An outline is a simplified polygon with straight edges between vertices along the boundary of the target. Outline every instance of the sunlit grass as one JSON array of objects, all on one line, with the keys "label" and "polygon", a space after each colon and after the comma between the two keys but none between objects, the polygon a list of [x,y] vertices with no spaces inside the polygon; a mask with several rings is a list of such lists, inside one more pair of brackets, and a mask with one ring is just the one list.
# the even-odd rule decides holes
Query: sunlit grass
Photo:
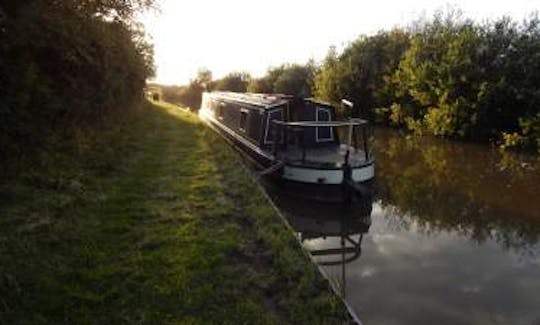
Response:
[{"label": "sunlit grass", "polygon": [[131,116],[109,123],[107,127],[79,135],[77,141],[66,141],[55,150],[44,153],[43,165],[26,168],[0,188],[0,324],[113,323],[142,324],[185,323],[199,324],[286,323],[324,324],[338,322],[343,313],[342,304],[328,291],[328,285],[300,252],[293,235],[287,231],[248,174],[241,166],[234,152],[219,138],[202,124],[198,117],[175,106],[160,103],[150,105]]}]

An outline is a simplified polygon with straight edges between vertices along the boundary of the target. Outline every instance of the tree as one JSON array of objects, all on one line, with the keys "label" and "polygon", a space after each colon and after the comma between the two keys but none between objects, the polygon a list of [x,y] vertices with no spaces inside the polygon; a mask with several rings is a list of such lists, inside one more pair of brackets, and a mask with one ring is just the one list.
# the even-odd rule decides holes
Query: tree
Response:
[{"label": "tree", "polygon": [[452,16],[446,17],[436,16],[434,20],[428,23],[412,37],[411,44],[393,77],[392,84],[395,90],[395,102],[393,114],[399,114],[402,118],[393,120],[404,124],[409,128],[417,131],[424,130],[435,135],[455,137],[468,137],[475,122],[475,115],[470,114],[474,107],[474,103],[478,90],[480,76],[477,61],[477,46],[479,42],[478,30],[470,20],[459,21]]},{"label": "tree", "polygon": [[281,73],[274,82],[274,92],[287,94],[296,96],[297,97],[311,97],[311,90],[315,73],[315,68],[313,64],[304,65],[292,64],[284,66]]},{"label": "tree", "polygon": [[263,77],[257,79],[253,78],[250,82],[248,86],[248,91],[258,93],[276,93],[274,85],[276,81],[283,72],[285,68],[285,64],[277,67],[270,67],[267,72]]},{"label": "tree", "polygon": [[359,115],[363,114],[371,116],[376,108],[387,106],[392,97],[386,86],[386,80],[396,69],[409,44],[409,33],[397,29],[388,32],[382,31],[373,36],[367,37],[360,37],[345,48],[341,55],[337,54],[335,48],[331,47],[315,80],[314,90],[317,97],[337,104],[343,97],[355,102],[355,110],[352,115]]},{"label": "tree", "polygon": [[197,76],[194,81],[195,82],[200,85],[200,87],[206,90],[212,90],[213,84],[212,73],[209,69],[205,68],[200,68],[197,73]]},{"label": "tree", "polygon": [[264,78],[252,78],[249,82],[247,88],[247,92],[256,93],[273,93],[274,91],[273,85],[267,78],[263,77]]},{"label": "tree", "polygon": [[[502,137],[503,143],[506,147],[514,145],[540,149],[540,85],[540,77],[537,72],[540,68],[540,20],[537,13],[519,24],[506,17],[482,26],[481,60],[483,72],[486,77],[479,94],[478,103],[478,132],[486,138],[497,138]],[[511,143],[507,139],[518,140]]]},{"label": "tree", "polygon": [[216,81],[214,86],[216,90],[221,90],[237,92],[246,92],[250,78],[250,74],[243,72],[233,72],[228,74],[223,78]]},{"label": "tree", "polygon": [[324,60],[321,68],[314,78],[314,84],[313,91],[316,97],[329,102],[337,103],[342,96],[339,89],[340,83],[340,62],[335,47],[331,45]]},{"label": "tree", "polygon": [[313,87],[314,78],[317,68],[313,60],[310,60],[307,64],[303,65],[297,64],[284,64],[280,66],[269,68],[265,76],[257,79],[252,79],[248,86],[248,92],[265,93],[282,93],[292,95],[299,97],[310,97],[312,94],[311,90]]},{"label": "tree", "polygon": [[19,155],[42,144],[54,131],[72,129],[82,123],[99,122],[111,112],[126,109],[142,98],[142,92],[147,78],[153,75],[153,47],[147,42],[142,29],[132,19],[136,11],[144,9],[153,4],[153,1],[106,0],[63,1],[23,0],[16,2],[11,1],[1,5],[5,16],[0,29],[0,97],[3,101],[2,106],[9,107],[8,113],[0,115],[0,160],[5,163],[14,151]]}]

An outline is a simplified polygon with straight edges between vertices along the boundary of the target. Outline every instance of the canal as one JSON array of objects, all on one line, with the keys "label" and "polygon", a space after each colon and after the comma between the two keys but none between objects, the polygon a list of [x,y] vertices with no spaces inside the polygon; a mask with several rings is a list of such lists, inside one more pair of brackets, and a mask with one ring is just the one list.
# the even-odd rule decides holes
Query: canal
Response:
[{"label": "canal", "polygon": [[334,287],[346,300],[364,324],[540,324],[540,159],[536,156],[500,152],[497,148],[425,137],[407,137],[394,130],[376,129],[374,144],[376,163],[375,197],[353,207],[331,206],[306,202],[275,192],[269,192],[297,233],[303,245],[312,255]]}]

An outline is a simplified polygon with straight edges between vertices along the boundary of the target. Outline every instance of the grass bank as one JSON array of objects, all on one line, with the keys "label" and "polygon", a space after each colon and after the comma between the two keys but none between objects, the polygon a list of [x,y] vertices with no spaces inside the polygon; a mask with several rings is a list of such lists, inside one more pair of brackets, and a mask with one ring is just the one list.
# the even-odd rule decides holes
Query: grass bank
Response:
[{"label": "grass bank", "polygon": [[43,154],[40,164],[29,166],[0,186],[0,324],[317,324],[339,323],[344,308],[337,297],[331,294],[326,283],[301,252],[293,236],[283,225],[247,172],[242,168],[236,154],[219,138],[204,126],[195,115],[165,105],[147,104],[134,114],[98,130],[88,130],[71,139],[58,142],[54,149]]}]

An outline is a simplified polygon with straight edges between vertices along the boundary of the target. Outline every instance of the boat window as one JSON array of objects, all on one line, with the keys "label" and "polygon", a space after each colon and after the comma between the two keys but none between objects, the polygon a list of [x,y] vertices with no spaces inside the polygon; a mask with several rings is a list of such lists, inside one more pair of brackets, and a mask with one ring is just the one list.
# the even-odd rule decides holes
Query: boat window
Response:
[{"label": "boat window", "polygon": [[[333,141],[333,135],[332,128],[330,127],[317,127],[316,130],[316,141],[319,142],[324,142]],[[317,107],[316,110],[316,121],[331,121],[331,112],[329,108],[321,107]]]},{"label": "boat window", "polygon": [[277,126],[270,121],[275,120],[283,121],[283,110],[284,109],[280,108],[268,112],[266,124],[265,136],[264,141],[265,144],[272,144],[273,142],[273,134],[276,127]]},{"label": "boat window", "polygon": [[246,127],[247,121],[248,111],[243,109],[242,109],[240,113],[240,122],[239,129],[244,132],[246,131]]},{"label": "boat window", "polygon": [[250,115],[248,115],[248,120],[247,122],[249,126],[247,131],[248,137],[256,143],[260,143],[259,142],[261,138],[261,129],[263,122],[262,116],[262,112],[259,110],[255,110],[257,111],[251,111]]},{"label": "boat window", "polygon": [[225,103],[221,102],[220,102],[218,106],[217,104],[216,114],[219,119],[223,119],[223,108],[225,105]]}]

